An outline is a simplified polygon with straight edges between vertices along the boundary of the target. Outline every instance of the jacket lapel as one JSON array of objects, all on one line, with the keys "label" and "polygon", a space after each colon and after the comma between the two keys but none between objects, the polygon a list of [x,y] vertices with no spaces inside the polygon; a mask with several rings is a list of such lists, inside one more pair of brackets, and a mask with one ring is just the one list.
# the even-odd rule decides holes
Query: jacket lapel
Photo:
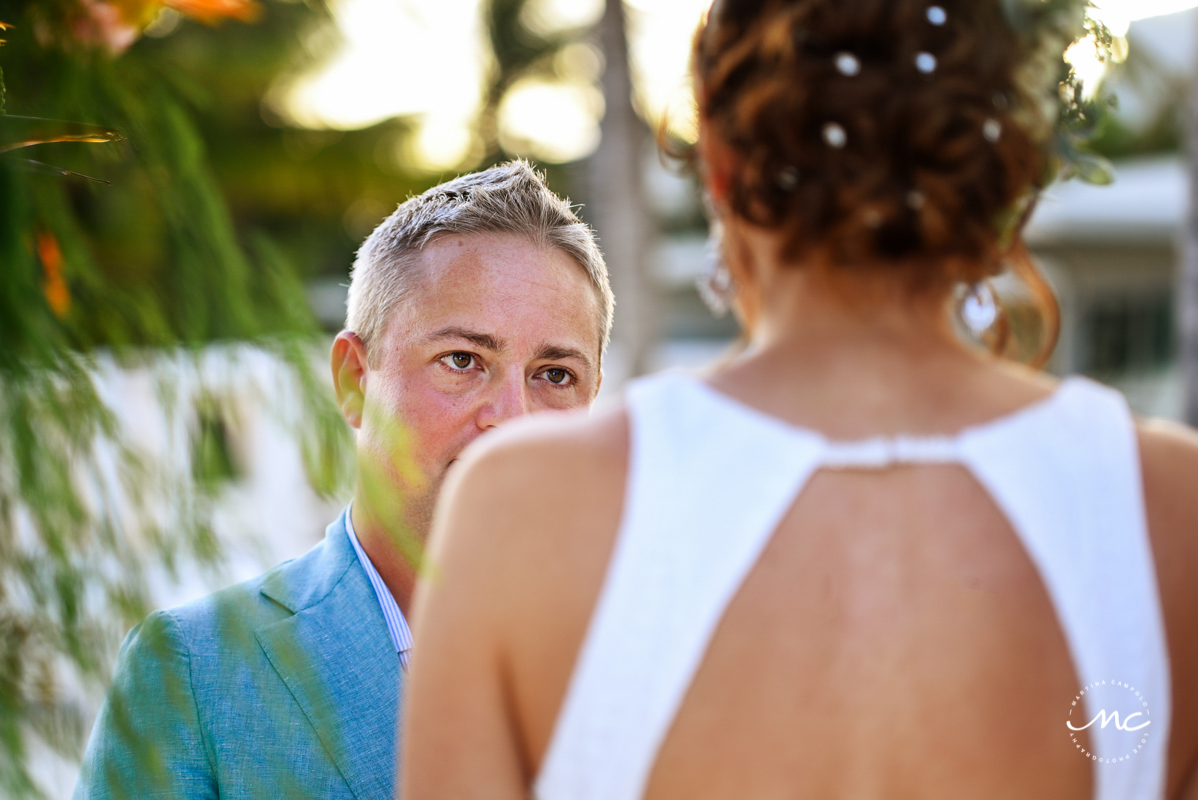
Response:
[{"label": "jacket lapel", "polygon": [[[339,521],[330,527],[324,544],[329,551],[311,565],[319,575],[306,575],[304,570],[264,588],[262,592],[295,611],[293,616],[260,628],[255,634],[270,662],[302,710],[355,796],[361,800],[390,800],[394,796],[401,683],[400,665],[376,597]],[[323,585],[328,592],[310,590]],[[341,571],[340,580],[328,573]]]}]

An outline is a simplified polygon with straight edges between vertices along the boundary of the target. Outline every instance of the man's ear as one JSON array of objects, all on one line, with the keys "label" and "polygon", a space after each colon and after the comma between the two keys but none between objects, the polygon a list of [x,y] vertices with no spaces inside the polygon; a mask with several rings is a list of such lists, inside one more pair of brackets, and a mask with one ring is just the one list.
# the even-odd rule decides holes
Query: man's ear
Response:
[{"label": "man's ear", "polygon": [[335,338],[331,352],[331,368],[338,405],[343,416],[352,428],[358,429],[361,425],[364,402],[365,387],[368,370],[366,347],[357,334],[351,331],[343,331]]}]

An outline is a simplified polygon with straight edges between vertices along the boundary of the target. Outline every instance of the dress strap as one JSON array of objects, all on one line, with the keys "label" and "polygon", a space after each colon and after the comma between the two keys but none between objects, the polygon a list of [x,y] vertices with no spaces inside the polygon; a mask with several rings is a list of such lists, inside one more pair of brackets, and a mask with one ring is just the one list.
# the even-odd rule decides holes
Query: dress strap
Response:
[{"label": "dress strap", "polygon": [[[1061,385],[1052,404],[1040,413],[1020,415],[962,434],[960,445],[965,464],[1004,513],[1037,570],[1056,613],[1079,681],[1076,703],[1088,722],[1101,711],[1150,714],[1151,725],[1137,733],[1111,725],[1094,724],[1087,729],[1093,751],[1095,800],[1156,800],[1164,797],[1172,701],[1168,650],[1152,548],[1148,533],[1135,422],[1121,394],[1088,380],[1073,378]],[[1064,723],[1075,698],[1062,698],[1062,737],[1070,734]]]},{"label": "dress strap", "polygon": [[795,497],[819,464],[821,446],[817,436],[797,431],[779,431],[769,418],[730,414],[717,406],[717,398],[677,385],[685,378],[669,376],[644,380],[630,386],[631,451],[623,517],[609,568],[533,792],[541,800],[635,800],[641,796],[661,745],[722,616]]}]

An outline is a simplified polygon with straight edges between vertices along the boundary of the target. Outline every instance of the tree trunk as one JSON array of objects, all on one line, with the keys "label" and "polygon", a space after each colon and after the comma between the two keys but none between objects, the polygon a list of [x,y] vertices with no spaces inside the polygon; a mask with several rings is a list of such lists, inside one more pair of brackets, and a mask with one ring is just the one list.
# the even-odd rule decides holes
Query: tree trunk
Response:
[{"label": "tree trunk", "polygon": [[1180,340],[1180,365],[1184,388],[1184,419],[1189,425],[1198,426],[1198,77],[1194,77],[1191,84],[1187,132],[1190,196],[1182,249],[1182,262],[1179,269],[1177,302]]},{"label": "tree trunk", "polygon": [[613,347],[626,367],[623,377],[632,377],[648,372],[657,336],[658,307],[656,287],[649,269],[648,249],[652,239],[654,225],[642,182],[642,160],[648,140],[646,127],[636,114],[631,101],[632,89],[623,0],[605,0],[605,13],[598,27],[601,46],[606,58],[606,67],[602,82],[606,111],[602,121],[600,147],[591,159],[588,179],[590,200],[588,217],[598,233],[610,272],[613,289],[617,301],[613,331]]}]

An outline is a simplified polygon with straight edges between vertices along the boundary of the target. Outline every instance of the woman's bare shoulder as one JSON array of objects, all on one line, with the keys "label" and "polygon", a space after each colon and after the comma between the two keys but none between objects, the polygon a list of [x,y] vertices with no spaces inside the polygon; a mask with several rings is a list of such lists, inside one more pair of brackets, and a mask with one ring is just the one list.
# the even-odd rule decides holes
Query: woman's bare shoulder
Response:
[{"label": "woman's bare shoulder", "polygon": [[488,435],[477,440],[468,447],[457,465],[460,479],[476,489],[491,487],[513,500],[538,497],[548,489],[561,490],[575,488],[583,492],[591,479],[601,478],[607,472],[623,470],[627,455],[629,422],[623,406],[592,415],[579,412],[561,413],[544,413],[519,419]]},{"label": "woman's bare shoulder", "polygon": [[1193,592],[1198,600],[1198,432],[1179,424],[1160,420],[1142,420],[1137,425],[1145,501],[1149,529],[1166,589],[1175,575],[1178,587]]},{"label": "woman's bare shoulder", "polygon": [[[1161,420],[1142,420],[1137,425],[1146,501],[1152,530],[1163,535],[1175,534],[1185,540],[1182,544],[1191,548],[1198,556],[1198,497],[1198,432],[1179,424]],[[1197,562],[1191,567],[1198,568]]]},{"label": "woman's bare shoulder", "polygon": [[543,414],[515,421],[471,444],[451,470],[440,498],[433,528],[432,552],[451,544],[442,540],[455,539],[479,557],[508,560],[563,555],[555,552],[593,529],[599,535],[618,523],[627,459],[629,422],[623,407],[588,416],[580,413]]},{"label": "woman's bare shoulder", "polygon": [[[1148,527],[1153,549],[1173,675],[1178,676],[1198,674],[1198,432],[1177,424],[1155,420],[1148,420],[1137,423]],[[1198,798],[1198,771],[1185,776],[1186,764],[1193,765],[1198,749],[1198,688],[1193,681],[1177,680],[1174,686],[1174,726],[1170,746],[1170,796],[1181,796],[1181,786],[1188,782],[1191,788],[1185,796]]]}]

